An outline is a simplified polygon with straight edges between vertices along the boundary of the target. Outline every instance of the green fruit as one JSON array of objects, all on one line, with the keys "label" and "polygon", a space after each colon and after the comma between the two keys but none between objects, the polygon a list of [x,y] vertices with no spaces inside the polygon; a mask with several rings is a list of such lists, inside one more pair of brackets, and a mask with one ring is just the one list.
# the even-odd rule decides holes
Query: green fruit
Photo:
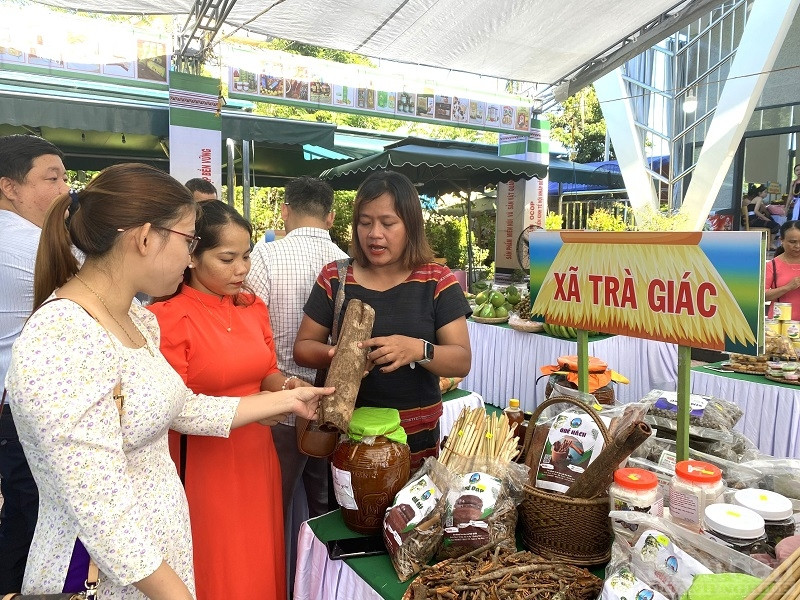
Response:
[{"label": "green fruit", "polygon": [[478,316],[482,318],[495,318],[495,310],[491,303],[486,303],[481,309]]},{"label": "green fruit", "polygon": [[494,307],[499,307],[503,305],[506,301],[505,296],[501,293],[497,291],[492,291],[489,295],[489,300]]},{"label": "green fruit", "polygon": [[559,332],[559,336],[563,338],[568,338],[569,336],[566,327],[562,325],[558,325]]},{"label": "green fruit", "polygon": [[567,327],[567,332],[570,338],[577,338],[577,330],[573,327]]},{"label": "green fruit", "polygon": [[489,291],[483,291],[479,293],[478,293],[475,299],[476,304],[480,305],[484,304],[487,300],[489,295]]},{"label": "green fruit", "polygon": [[507,313],[508,312],[512,311],[514,307],[513,306],[511,303],[507,302],[502,307],[506,309]]},{"label": "green fruit", "polygon": [[545,322],[543,324],[543,331],[549,335],[552,335],[551,328],[550,324],[549,324]]},{"label": "green fruit", "polygon": [[495,309],[495,317],[498,318],[504,318],[508,316],[508,311],[505,306],[500,306]]}]

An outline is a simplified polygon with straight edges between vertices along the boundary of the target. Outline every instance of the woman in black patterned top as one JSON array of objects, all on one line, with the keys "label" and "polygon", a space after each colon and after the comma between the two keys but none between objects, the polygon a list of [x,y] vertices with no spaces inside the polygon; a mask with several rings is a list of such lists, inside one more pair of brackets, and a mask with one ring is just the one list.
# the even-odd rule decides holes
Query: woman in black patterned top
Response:
[{"label": "woman in black patterned top", "polygon": [[[354,256],[347,271],[343,317],[348,300],[356,298],[372,306],[376,314],[371,338],[363,343],[370,348],[356,406],[370,406],[399,409],[411,451],[412,469],[420,465],[425,457],[438,455],[439,421],[442,411],[439,377],[466,377],[471,366],[471,350],[466,321],[471,311],[460,286],[449,269],[432,261],[433,253],[425,237],[419,196],[409,178],[396,172],[382,171],[371,174],[363,183],[356,194],[352,225]],[[305,314],[294,345],[294,355],[296,363],[317,368],[328,368],[334,351],[327,341],[332,327],[334,301],[339,284],[336,263],[330,263],[322,270],[304,308]]]}]

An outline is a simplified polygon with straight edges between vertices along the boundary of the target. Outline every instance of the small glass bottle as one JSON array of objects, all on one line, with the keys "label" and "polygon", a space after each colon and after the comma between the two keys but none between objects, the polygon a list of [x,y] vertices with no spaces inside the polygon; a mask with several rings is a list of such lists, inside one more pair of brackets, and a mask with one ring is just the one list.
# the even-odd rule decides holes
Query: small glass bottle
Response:
[{"label": "small glass bottle", "polygon": [[519,400],[515,398],[511,398],[509,401],[509,405],[503,411],[507,418],[508,418],[509,426],[512,430],[515,436],[519,438],[520,434],[520,424],[524,423],[524,414],[521,410]]}]

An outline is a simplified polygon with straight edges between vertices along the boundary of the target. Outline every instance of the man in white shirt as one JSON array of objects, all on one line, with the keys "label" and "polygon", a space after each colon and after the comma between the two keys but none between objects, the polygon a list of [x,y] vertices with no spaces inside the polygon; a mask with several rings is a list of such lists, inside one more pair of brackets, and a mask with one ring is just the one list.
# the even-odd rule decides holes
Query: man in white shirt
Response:
[{"label": "man in white shirt", "polygon": [[199,203],[216,200],[218,199],[218,192],[215,186],[210,181],[200,178],[192,178],[185,183],[185,186],[192,192],[194,200]]},{"label": "man in white shirt", "polygon": [[[331,241],[329,230],[333,223],[333,191],[327,183],[311,177],[300,177],[289,182],[285,188],[285,201],[281,209],[287,235],[282,240],[267,242],[262,239],[255,246],[251,255],[251,268],[246,282],[268,306],[276,347],[278,368],[287,376],[294,376],[313,383],[316,370],[298,366],[293,359],[293,345],[303,314],[303,307],[323,266],[348,256]],[[307,457],[298,451],[293,415],[281,423],[272,427],[273,438],[281,464],[282,474],[288,585],[289,597],[292,597],[297,536],[300,524],[304,520],[327,512],[328,496],[327,460]],[[302,478],[304,486],[298,485]]]},{"label": "man in white shirt", "polygon": [[[33,272],[41,229],[48,209],[58,196],[68,191],[62,152],[46,140],[30,135],[0,136],[0,248],[0,382],[4,382],[10,362],[12,346],[33,308]],[[4,501],[0,519],[0,595],[21,590],[26,561],[38,514],[38,493],[18,438],[9,407],[4,403],[0,417],[0,485]]]}]

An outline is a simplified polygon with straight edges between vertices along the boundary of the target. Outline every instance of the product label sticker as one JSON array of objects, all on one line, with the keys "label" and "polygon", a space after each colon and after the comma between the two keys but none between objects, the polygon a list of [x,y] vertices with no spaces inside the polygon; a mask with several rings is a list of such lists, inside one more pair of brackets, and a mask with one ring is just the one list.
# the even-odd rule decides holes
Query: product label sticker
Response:
[{"label": "product label sticker", "polygon": [[358,506],[355,499],[353,490],[351,473],[331,465],[335,496],[337,501],[342,508],[353,510],[358,510]]},{"label": "product label sticker", "polygon": [[409,483],[397,493],[393,505],[388,509],[384,518],[384,538],[390,551],[395,554],[414,529],[419,524],[435,509],[436,505],[442,494],[428,475],[424,475]]},{"label": "product label sticker", "polygon": [[472,472],[464,475],[461,481],[460,489],[456,490],[448,495],[448,505],[445,521],[444,535],[442,543],[445,548],[454,545],[466,546],[472,549],[480,547],[489,542],[490,534],[486,520],[494,511],[501,492],[502,484],[501,480],[484,472]]},{"label": "product label sticker", "polygon": [[[664,391],[655,403],[654,407],[660,409],[675,412],[677,413],[678,409],[677,392],[670,392]],[[708,404],[708,398],[698,395],[690,394],[690,415],[696,417],[702,417],[705,409]]]},{"label": "product label sticker", "polygon": [[616,571],[604,582],[601,598],[603,600],[667,600],[665,596],[647,586],[644,582],[640,581],[627,566],[623,566]]},{"label": "product label sticker", "polygon": [[700,524],[701,516],[700,512],[701,502],[700,496],[704,492],[698,488],[697,494],[691,493],[685,493],[670,486],[669,501],[670,515],[675,518],[693,523]]},{"label": "product label sticker", "polygon": [[662,467],[666,468],[670,470],[674,473],[676,461],[676,453],[672,451],[667,450],[663,450],[660,456],[657,464]]},{"label": "product label sticker", "polygon": [[[601,451],[605,440],[593,419],[583,412],[564,411],[557,416],[550,428],[537,473],[536,487],[565,493],[575,480]],[[610,422],[607,417],[601,417],[606,425]]]},{"label": "product label sticker", "polygon": [[632,567],[635,574],[642,579],[648,581],[658,581],[661,588],[668,590],[678,597],[682,596],[691,585],[695,576],[699,574],[711,574],[709,569],[675,545],[666,535],[656,530],[646,530],[640,536],[633,549],[633,562]]}]

